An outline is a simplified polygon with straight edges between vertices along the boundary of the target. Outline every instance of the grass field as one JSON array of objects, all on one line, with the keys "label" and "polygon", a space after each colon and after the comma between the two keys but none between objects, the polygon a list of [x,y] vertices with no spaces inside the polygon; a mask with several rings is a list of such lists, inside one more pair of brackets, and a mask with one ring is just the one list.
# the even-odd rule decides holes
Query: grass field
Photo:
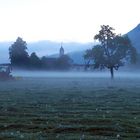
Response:
[{"label": "grass field", "polygon": [[33,78],[28,77],[14,81],[10,81],[0,82],[0,140],[12,140],[16,139],[35,140],[100,140],[118,140],[116,139],[125,140],[140,140],[140,78],[135,79],[131,78],[117,78],[113,81],[108,78],[99,78],[87,77],[79,78],[81,77],[74,78],[58,77],[38,78],[40,77]]}]

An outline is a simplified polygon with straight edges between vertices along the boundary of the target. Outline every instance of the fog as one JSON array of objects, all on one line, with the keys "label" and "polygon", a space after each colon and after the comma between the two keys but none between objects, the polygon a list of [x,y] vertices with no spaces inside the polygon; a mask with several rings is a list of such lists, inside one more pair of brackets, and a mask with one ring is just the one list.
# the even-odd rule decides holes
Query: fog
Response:
[{"label": "fog", "polygon": [[[13,70],[12,73],[13,76],[18,77],[30,77],[34,78],[32,77],[48,78],[110,78],[110,73],[107,69],[107,71],[91,71],[93,72],[89,71],[85,72],[86,71],[70,71],[66,72],[58,71],[35,71],[19,70]],[[140,74],[139,71],[126,71],[128,72],[122,71],[114,71],[114,74],[115,78],[140,78]]]}]

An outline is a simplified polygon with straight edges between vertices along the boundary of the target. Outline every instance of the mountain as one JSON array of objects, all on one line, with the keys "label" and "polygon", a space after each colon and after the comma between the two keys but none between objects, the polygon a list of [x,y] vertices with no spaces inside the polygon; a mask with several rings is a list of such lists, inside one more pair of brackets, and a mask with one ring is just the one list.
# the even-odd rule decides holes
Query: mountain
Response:
[{"label": "mountain", "polygon": [[[133,46],[137,49],[138,53],[140,53],[140,24],[138,24],[135,28],[128,32],[127,34],[131,41]],[[85,52],[85,50],[81,50],[83,51],[79,51],[68,53],[68,54],[74,61],[74,63],[79,64],[84,64],[84,61],[83,56]]]},{"label": "mountain", "polygon": [[81,51],[79,51],[68,53],[68,56],[72,59],[74,64],[84,64],[85,63],[84,59],[83,55],[84,57],[85,50]]},{"label": "mountain", "polygon": [[[39,57],[46,56],[50,57],[54,57],[58,56],[60,47],[61,47],[61,42],[58,42],[46,40],[42,40],[42,41],[31,42],[27,42],[27,46],[29,55],[33,52],[37,52],[36,53]],[[65,51],[65,54],[67,54],[75,61],[73,62],[78,64],[80,63],[84,63],[83,57],[85,50],[90,48],[95,44],[90,42],[88,43],[71,42],[67,42],[62,44]],[[133,29],[127,33],[127,34],[131,41],[133,46],[136,48],[139,53],[140,53],[140,24]],[[9,54],[8,50],[10,45],[14,43],[11,41],[8,42],[0,42],[0,63],[5,63],[9,62]]]},{"label": "mountain", "polygon": [[128,32],[127,34],[131,41],[133,46],[137,49],[138,53],[140,53],[140,24],[138,24],[135,28]]},{"label": "mountain", "polygon": [[[47,40],[45,41],[32,42],[28,43],[28,47],[27,45],[29,53],[34,52],[38,53],[36,54],[39,55],[40,57],[42,56],[46,56],[56,54],[60,53],[59,52],[59,50],[61,46],[61,42],[58,42],[48,41]],[[70,42],[65,42],[67,43],[63,43],[62,45],[65,51],[65,53],[73,52],[75,51],[79,51],[87,49],[92,46],[92,43],[86,43]]]},{"label": "mountain", "polygon": [[[29,55],[33,52],[37,52],[35,53],[40,57],[45,56],[49,56],[53,54],[59,54],[59,50],[61,46],[61,42],[57,42],[46,40],[42,41],[30,42],[27,42],[27,46]],[[85,50],[91,47],[92,45],[93,47],[93,43],[87,43],[71,42],[67,42],[62,44],[65,51],[65,53],[76,52]],[[10,43],[10,41],[8,42],[0,42],[0,63],[5,63],[9,62],[9,54],[8,50],[11,45],[12,44],[13,44],[12,40]]]},{"label": "mountain", "polygon": [[[83,51],[77,51],[66,53],[66,55],[67,55],[72,59],[74,64],[84,64],[84,60],[83,56],[85,52],[85,50],[81,50]],[[55,54],[47,56],[49,58],[58,58],[59,56],[58,52],[57,54]]]}]

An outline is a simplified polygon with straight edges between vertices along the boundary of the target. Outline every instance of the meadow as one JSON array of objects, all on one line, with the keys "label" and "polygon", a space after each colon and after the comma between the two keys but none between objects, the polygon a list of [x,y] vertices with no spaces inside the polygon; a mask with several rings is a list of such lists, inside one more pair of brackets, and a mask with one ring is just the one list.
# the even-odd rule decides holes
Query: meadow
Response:
[{"label": "meadow", "polygon": [[76,76],[67,76],[54,76],[38,77],[40,76],[32,77],[28,76],[18,79],[14,81],[6,81],[0,82],[0,140],[13,140],[17,139],[30,140],[105,140],[139,140],[140,138],[140,78],[126,77],[116,77],[113,81],[108,77],[103,77],[85,76]]}]

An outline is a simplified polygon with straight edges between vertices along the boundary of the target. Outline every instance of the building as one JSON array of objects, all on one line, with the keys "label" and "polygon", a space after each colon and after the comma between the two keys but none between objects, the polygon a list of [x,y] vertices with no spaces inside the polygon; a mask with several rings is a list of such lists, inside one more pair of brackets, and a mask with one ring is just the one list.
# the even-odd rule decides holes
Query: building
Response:
[{"label": "building", "polygon": [[64,54],[64,47],[63,49],[62,45],[61,43],[61,47],[59,51],[59,57],[63,56]]}]

